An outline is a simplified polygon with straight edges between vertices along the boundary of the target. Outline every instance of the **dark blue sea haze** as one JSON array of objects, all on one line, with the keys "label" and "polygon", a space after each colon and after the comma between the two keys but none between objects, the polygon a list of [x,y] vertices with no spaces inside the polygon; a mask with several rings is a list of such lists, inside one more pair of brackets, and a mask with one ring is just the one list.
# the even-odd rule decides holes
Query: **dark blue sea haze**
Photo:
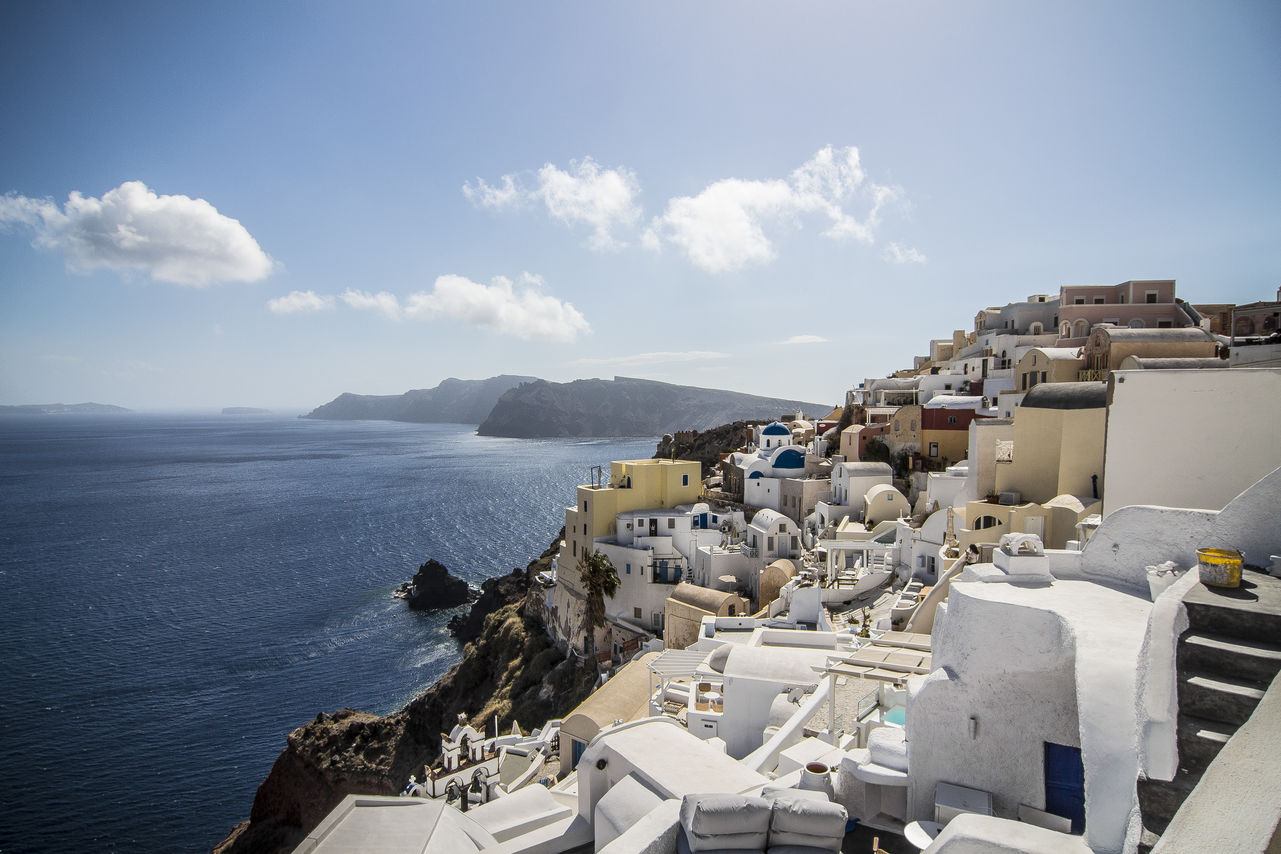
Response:
[{"label": "dark blue sea haze", "polygon": [[0,419],[0,796],[0,853],[82,850],[145,852],[206,851],[249,812],[256,785],[267,774],[289,731],[323,711],[349,706],[388,714],[428,686],[460,657],[444,628],[448,615],[412,613],[389,594],[427,558],[436,558],[473,583],[521,567],[545,548],[563,523],[563,510],[594,464],[653,455],[655,439],[529,441],[478,437],[472,427],[220,416],[133,416]]}]

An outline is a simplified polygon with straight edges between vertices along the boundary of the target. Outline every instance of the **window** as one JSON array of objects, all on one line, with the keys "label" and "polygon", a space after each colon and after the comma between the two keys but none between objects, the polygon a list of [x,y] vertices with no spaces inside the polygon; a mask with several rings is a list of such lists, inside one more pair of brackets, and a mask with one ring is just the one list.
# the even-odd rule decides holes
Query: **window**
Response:
[{"label": "window", "polygon": [[795,552],[799,547],[799,542],[797,536],[791,536],[791,547]]},{"label": "window", "polygon": [[575,540],[572,544],[572,556],[577,557],[577,543]]},{"label": "window", "polygon": [[670,516],[667,520],[667,526],[669,530],[676,528],[675,522],[675,518]]},{"label": "window", "polygon": [[1173,325],[1171,320],[1159,320],[1157,324],[1158,328],[1172,328]]},{"label": "window", "polygon": [[633,611],[634,619],[641,620],[643,616],[641,607],[634,607]]},{"label": "window", "polygon": [[938,443],[932,441],[929,445],[929,456],[933,458],[938,458]]},{"label": "window", "polygon": [[1095,296],[1093,301],[1095,305],[1099,305],[1107,303],[1104,297],[1099,297]]},{"label": "window", "polygon": [[1145,324],[1142,318],[1136,318],[1132,318],[1129,322],[1129,328],[1141,329],[1145,327]]},{"label": "window", "polygon": [[584,536],[588,536],[588,526],[585,522],[584,527]]},{"label": "window", "polygon": [[1047,380],[1047,372],[1043,371],[1040,374],[1040,382],[1045,383]]},{"label": "window", "polygon": [[948,416],[948,423],[951,424],[956,424],[957,420],[956,416]]},{"label": "window", "polygon": [[583,503],[583,512],[587,512],[587,503],[585,500]]},{"label": "window", "polygon": [[736,616],[736,606],[732,603],[729,604],[728,613],[729,616]]},{"label": "window", "polygon": [[[631,574],[632,569],[630,563],[625,563],[625,574]],[[639,617],[639,613],[636,615]]]},{"label": "window", "polygon": [[1084,297],[1076,297],[1074,300],[1074,304],[1081,305],[1085,304],[1085,300]]},{"label": "window", "polygon": [[1158,299],[1158,291],[1146,291],[1145,296],[1145,302],[1149,304],[1153,304],[1157,303]]},{"label": "window", "polygon": [[771,537],[767,537],[766,546],[766,551],[773,551],[774,547],[774,537],[770,536]]},{"label": "window", "polygon": [[681,483],[682,487],[687,487],[689,484],[689,474],[682,474],[682,481]]}]

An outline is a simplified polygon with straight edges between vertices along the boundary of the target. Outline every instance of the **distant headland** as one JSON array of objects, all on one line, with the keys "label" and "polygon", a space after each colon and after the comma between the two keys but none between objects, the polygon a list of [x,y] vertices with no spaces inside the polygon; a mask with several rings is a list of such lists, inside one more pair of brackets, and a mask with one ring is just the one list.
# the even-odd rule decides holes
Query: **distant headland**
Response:
[{"label": "distant headland", "polygon": [[51,415],[74,414],[125,414],[133,410],[114,405],[85,402],[87,403],[69,404],[56,403],[50,404],[5,405],[0,406],[0,415]]},{"label": "distant headland", "polygon": [[775,418],[785,413],[829,411],[830,405],[774,398],[625,377],[556,383],[534,378],[505,375],[483,380],[447,379],[433,389],[412,390],[400,395],[374,396],[347,393],[301,417],[332,420],[385,420],[424,423],[478,424],[479,435],[510,438],[547,438],[653,436],[681,430],[704,430],[713,426],[742,419]]}]

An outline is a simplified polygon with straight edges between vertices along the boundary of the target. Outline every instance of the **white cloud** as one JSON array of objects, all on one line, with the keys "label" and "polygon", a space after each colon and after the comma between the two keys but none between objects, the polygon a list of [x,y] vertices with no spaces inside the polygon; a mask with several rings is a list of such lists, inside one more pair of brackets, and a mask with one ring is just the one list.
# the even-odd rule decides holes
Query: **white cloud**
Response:
[{"label": "white cloud", "polygon": [[926,256],[914,248],[902,246],[896,242],[892,242],[887,247],[884,253],[885,260],[898,264],[913,263],[922,264],[927,262]]},{"label": "white cloud", "polygon": [[575,359],[571,364],[586,366],[637,366],[717,360],[730,358],[730,354],[716,351],[689,351],[675,352],[668,351],[643,353],[613,357]]},{"label": "white cloud", "polygon": [[569,226],[587,225],[592,232],[587,241],[588,247],[600,251],[619,249],[627,244],[615,235],[616,228],[633,228],[641,215],[635,200],[641,189],[635,175],[625,168],[604,169],[589,156],[580,161],[571,161],[567,171],[548,163],[536,172],[533,185],[529,187],[515,175],[503,175],[498,186],[490,185],[482,179],[463,185],[464,196],[479,206],[498,210],[519,208],[530,202],[542,204],[550,215]]},{"label": "white cloud", "polygon": [[[868,181],[856,147],[835,149],[827,145],[785,179],[760,180],[726,179],[711,184],[696,196],[671,198],[663,214],[653,219],[641,242],[648,248],[657,249],[666,241],[676,245],[695,266],[712,273],[728,272],[773,260],[777,253],[765,229],[785,226],[802,227],[803,218],[817,216],[831,222],[822,235],[835,240],[855,240],[872,245],[882,208],[902,195],[897,188]],[[859,216],[850,209],[859,206]]]},{"label": "white cloud", "polygon": [[579,334],[591,332],[590,326],[582,314],[569,303],[541,292],[542,279],[525,273],[518,288],[506,277],[495,277],[489,285],[477,283],[459,275],[444,275],[436,278],[432,291],[413,294],[406,301],[405,314],[411,317],[427,319],[445,317],[527,340],[574,342]]},{"label": "white cloud", "polygon": [[644,237],[644,244],[652,249],[665,239],[677,245],[691,262],[708,272],[719,273],[774,260],[775,251],[763,228],[764,223],[794,217],[794,191],[783,181],[747,181],[728,179],[713,183],[696,197],[680,197],[670,200],[664,214],[654,220]]},{"label": "white cloud", "polygon": [[302,291],[294,290],[287,295],[269,300],[267,304],[270,311],[277,314],[308,313],[333,309],[335,303],[335,297],[318,295],[312,290]]},{"label": "white cloud", "polygon": [[348,289],[340,297],[344,303],[350,307],[360,310],[371,310],[382,314],[393,321],[401,318],[401,308],[398,298],[392,293],[385,291],[381,291],[375,294],[353,289]]},{"label": "white cloud", "polygon": [[64,253],[69,268],[80,273],[104,267],[117,272],[142,271],[155,280],[198,287],[221,281],[258,281],[271,273],[275,264],[238,220],[222,215],[210,202],[181,195],[157,195],[141,182],[132,180],[95,198],[72,192],[62,209],[50,199],[33,199],[13,193],[0,197],[0,226],[23,225],[33,230],[35,246]]},{"label": "white cloud", "polygon": [[809,334],[801,334],[792,336],[778,343],[787,345],[810,344],[827,343],[828,339],[817,335]]},{"label": "white cloud", "polygon": [[464,184],[463,189],[464,195],[475,204],[486,208],[501,209],[519,206],[525,202],[526,194],[517,188],[512,175],[504,175],[501,180],[502,186],[495,187],[478,178],[475,186]]}]

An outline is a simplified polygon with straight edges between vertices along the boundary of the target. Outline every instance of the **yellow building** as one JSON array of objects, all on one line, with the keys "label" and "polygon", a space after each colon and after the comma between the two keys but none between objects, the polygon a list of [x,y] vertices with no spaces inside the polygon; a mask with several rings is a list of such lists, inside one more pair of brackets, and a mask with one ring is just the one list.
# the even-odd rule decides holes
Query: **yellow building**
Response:
[{"label": "yellow building", "polygon": [[585,594],[578,573],[578,560],[592,552],[597,538],[617,536],[616,519],[619,514],[635,510],[670,508],[696,502],[701,494],[701,464],[696,461],[678,461],[657,459],[611,462],[608,481],[578,486],[576,492],[576,505],[565,510],[565,543],[557,559],[557,583],[552,605],[552,618],[557,633],[568,639],[577,650],[582,648],[584,639],[581,635],[582,609]]},{"label": "yellow building", "polygon": [[1014,391],[1021,393],[1027,391],[1042,383],[1076,382],[1084,361],[1079,348],[1036,347],[1029,350],[1017,364],[1015,371],[1015,377],[1018,383]]},{"label": "yellow building", "polygon": [[1029,533],[1039,535],[1048,548],[1061,548],[1076,535],[1076,524],[1085,516],[1099,511],[1103,485],[1103,452],[1106,433],[1107,389],[1103,383],[1045,383],[1029,391],[1014,416],[1012,442],[996,441],[995,488],[1002,503],[994,504],[981,500],[968,502],[962,514],[963,527],[956,533],[963,549],[973,543],[992,543],[1009,533]]},{"label": "yellow building", "polygon": [[1042,384],[1028,392],[1015,414],[1013,448],[1008,461],[998,461],[996,473],[996,492],[1018,492],[1023,501],[1043,503],[1063,494],[1078,496],[1090,503],[1102,495],[1103,453],[1106,431],[1107,386],[1096,382],[1074,383]]}]

